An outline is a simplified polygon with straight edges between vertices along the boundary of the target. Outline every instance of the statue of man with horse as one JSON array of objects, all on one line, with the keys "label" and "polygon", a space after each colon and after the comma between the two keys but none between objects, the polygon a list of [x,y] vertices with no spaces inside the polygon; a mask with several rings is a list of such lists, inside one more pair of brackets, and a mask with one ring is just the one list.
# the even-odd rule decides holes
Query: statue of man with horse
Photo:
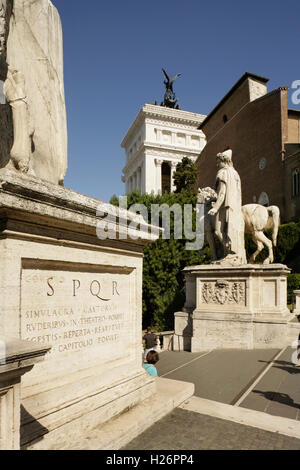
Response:
[{"label": "statue of man with horse", "polygon": [[[269,264],[274,262],[273,245],[276,246],[280,217],[279,208],[275,206],[267,207],[256,204],[249,204],[242,207],[241,185],[240,178],[233,166],[231,149],[217,155],[217,161],[218,171],[216,181],[216,191],[211,188],[198,189],[198,204],[204,204],[204,231],[211,250],[213,263],[236,266],[247,264],[245,249],[244,233],[251,234],[253,241],[257,244],[257,249],[250,259],[250,263],[254,263],[256,258],[265,245],[268,249],[268,255],[263,264]],[[272,242],[264,235],[264,229],[273,228]]]}]

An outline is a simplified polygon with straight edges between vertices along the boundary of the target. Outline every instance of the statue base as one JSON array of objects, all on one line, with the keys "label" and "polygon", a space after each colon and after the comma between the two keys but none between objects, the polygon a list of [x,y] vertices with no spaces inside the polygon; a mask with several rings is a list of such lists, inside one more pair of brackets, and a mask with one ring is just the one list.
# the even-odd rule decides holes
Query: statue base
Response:
[{"label": "statue base", "polygon": [[[78,441],[104,423],[152,397],[156,392],[156,381],[146,373],[142,366],[141,342],[142,320],[142,267],[144,247],[160,235],[141,223],[140,230],[129,227],[135,215],[123,210],[117,210],[110,205],[48,182],[7,170],[0,170],[0,248],[1,262],[0,337],[31,341],[33,351],[38,344],[42,350],[52,346],[43,363],[38,364],[22,378],[21,394],[17,418],[13,425],[20,434],[19,444],[22,449],[39,450],[59,449]],[[10,394],[2,401],[3,391],[0,386],[0,446],[10,446],[5,430],[5,416],[11,417]],[[101,218],[100,214],[106,214],[113,237],[105,239],[98,238],[97,234]],[[25,357],[21,364],[24,368],[28,361]]]},{"label": "statue base", "polygon": [[204,350],[234,348],[240,349],[269,348],[281,348],[290,344],[290,322],[294,316],[287,307],[287,276],[290,271],[285,265],[277,264],[269,265],[243,265],[238,267],[214,265],[206,265],[187,267],[184,271],[186,282],[186,301],[183,311],[175,314],[175,333],[174,350],[190,349],[192,353]]}]

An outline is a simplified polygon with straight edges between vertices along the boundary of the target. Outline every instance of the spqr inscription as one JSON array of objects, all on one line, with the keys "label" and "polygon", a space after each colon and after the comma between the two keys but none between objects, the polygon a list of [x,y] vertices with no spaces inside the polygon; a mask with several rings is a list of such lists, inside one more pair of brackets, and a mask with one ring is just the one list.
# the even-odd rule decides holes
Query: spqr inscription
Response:
[{"label": "spqr inscription", "polygon": [[[113,279],[110,293],[109,291],[110,297],[108,298],[102,297],[103,286],[100,281],[95,279],[90,282],[89,287],[89,292],[92,296],[97,298],[102,301],[107,302],[116,295],[120,296],[118,289],[118,282]],[[55,296],[55,281],[54,277],[52,277],[47,279],[47,283],[48,287],[47,296],[50,297]],[[80,279],[72,279],[72,293],[73,297],[77,297],[79,291],[82,287]],[[57,281],[62,284],[61,280]]]},{"label": "spqr inscription", "polygon": [[107,273],[96,276],[91,273],[86,273],[39,271],[29,269],[24,272],[22,279],[22,300],[21,323],[22,338],[31,341],[48,343],[53,346],[49,358],[62,353],[67,354],[82,350],[100,348],[101,354],[106,354],[113,358],[121,355],[132,329],[130,310],[130,284],[128,275]]}]

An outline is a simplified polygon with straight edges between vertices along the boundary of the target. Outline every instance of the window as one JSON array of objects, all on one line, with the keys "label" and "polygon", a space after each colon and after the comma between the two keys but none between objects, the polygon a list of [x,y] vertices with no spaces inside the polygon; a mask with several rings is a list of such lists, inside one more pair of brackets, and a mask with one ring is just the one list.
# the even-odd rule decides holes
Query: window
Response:
[{"label": "window", "polygon": [[177,143],[180,145],[185,145],[186,143],[186,135],[182,133],[178,133],[177,136]]},{"label": "window", "polygon": [[162,194],[164,194],[166,192],[171,192],[171,169],[169,163],[165,162],[163,162],[162,167]]},{"label": "window", "polygon": [[299,170],[298,168],[294,170],[292,174],[292,197],[298,197],[299,195],[299,188],[300,190],[299,181]]},{"label": "window", "polygon": [[163,139],[163,143],[164,141],[167,145],[168,144],[172,142],[172,136],[171,132],[167,131],[163,131],[162,133]]},{"label": "window", "polygon": [[191,139],[192,147],[195,148],[200,148],[200,138],[198,137],[192,136]]},{"label": "window", "polygon": [[226,114],[223,116],[223,123],[225,124],[228,120],[228,118]]}]

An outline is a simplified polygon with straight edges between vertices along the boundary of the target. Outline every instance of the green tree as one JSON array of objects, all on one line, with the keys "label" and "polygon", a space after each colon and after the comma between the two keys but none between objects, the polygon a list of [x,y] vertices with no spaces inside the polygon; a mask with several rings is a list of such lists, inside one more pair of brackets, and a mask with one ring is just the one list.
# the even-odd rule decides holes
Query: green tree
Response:
[{"label": "green tree", "polygon": [[[146,327],[150,324],[158,330],[162,331],[174,328],[174,313],[181,310],[185,301],[184,279],[182,271],[185,267],[190,265],[210,263],[210,253],[208,247],[204,248],[203,252],[186,250],[186,242],[191,241],[184,238],[180,240],[174,239],[174,216],[171,217],[170,238],[165,240],[161,235],[159,240],[146,246],[144,253],[143,276],[143,326]],[[164,195],[144,194],[135,191],[127,196],[127,210],[135,203],[144,204],[147,208],[149,217],[147,222],[151,223],[151,204],[166,204],[170,207],[175,204],[179,204],[182,208],[182,224],[184,224],[183,215],[183,206],[190,203],[195,209],[196,201],[196,196],[191,196],[185,191],[178,193],[165,193]],[[192,227],[195,232],[196,226],[196,221],[195,212],[192,210]],[[118,206],[118,199],[114,195],[110,202]],[[162,221],[160,217],[160,226]]]},{"label": "green tree", "polygon": [[183,191],[192,196],[197,194],[197,189],[196,185],[197,181],[197,167],[195,163],[190,159],[188,157],[184,157],[181,162],[177,165],[176,170],[174,174],[174,184],[176,188],[175,193],[180,193]]}]

